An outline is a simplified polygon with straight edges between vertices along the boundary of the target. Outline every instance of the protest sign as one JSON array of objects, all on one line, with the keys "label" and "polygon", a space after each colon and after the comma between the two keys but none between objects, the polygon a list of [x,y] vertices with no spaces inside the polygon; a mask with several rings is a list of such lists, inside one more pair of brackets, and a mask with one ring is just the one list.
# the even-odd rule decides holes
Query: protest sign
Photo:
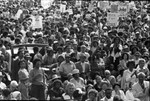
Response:
[{"label": "protest sign", "polygon": [[119,18],[118,13],[107,13],[107,25],[110,26],[116,27],[118,24],[118,20]]},{"label": "protest sign", "polygon": [[62,4],[60,4],[60,10],[63,14],[66,10],[66,5]]},{"label": "protest sign", "polygon": [[118,4],[111,4],[111,10],[110,8],[111,13],[117,13],[118,11]]},{"label": "protest sign", "polygon": [[37,16],[33,16],[32,19],[32,28],[34,29],[39,28],[43,29],[43,17],[38,15]]},{"label": "protest sign", "polygon": [[109,1],[99,1],[98,3],[98,7],[103,10],[107,10],[105,9],[109,8]]},{"label": "protest sign", "polygon": [[47,9],[51,6],[54,1],[55,0],[41,0],[41,6],[45,9]]},{"label": "protest sign", "polygon": [[128,10],[127,9],[127,5],[119,5],[118,8],[119,17],[126,17],[127,15]]}]

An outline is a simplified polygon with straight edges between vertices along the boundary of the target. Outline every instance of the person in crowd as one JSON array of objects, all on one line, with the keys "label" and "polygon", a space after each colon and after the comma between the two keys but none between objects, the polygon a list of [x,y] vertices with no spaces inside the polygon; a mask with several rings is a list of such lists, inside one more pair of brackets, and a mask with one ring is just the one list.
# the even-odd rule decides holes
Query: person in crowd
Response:
[{"label": "person in crowd", "polygon": [[45,74],[41,67],[41,63],[42,63],[40,59],[35,59],[33,63],[34,68],[33,68],[29,74],[29,79],[31,83],[31,97],[34,97],[38,99],[39,100],[44,100],[46,96],[45,97],[45,93],[46,83],[45,85],[46,81]]},{"label": "person in crowd", "polygon": [[126,99],[126,97],[124,93],[120,88],[120,84],[119,83],[115,83],[113,86],[114,91],[113,89],[112,94],[113,97],[117,95],[122,99],[125,101]]},{"label": "person in crowd", "polygon": [[[17,81],[19,81],[18,73],[19,69],[20,69],[18,65],[19,61],[24,60],[24,49],[20,48],[20,50],[18,52],[18,57],[14,60],[13,64],[14,62],[12,69],[11,67],[12,70],[12,72],[13,78],[11,78]],[[16,65],[17,63],[17,67]]]},{"label": "person in crowd", "polygon": [[73,94],[75,90],[75,85],[73,83],[69,82],[66,86],[65,89],[65,93],[62,94],[63,101],[64,100],[74,100],[73,95]]},{"label": "person in crowd", "polygon": [[99,93],[101,90],[102,77],[98,75],[96,77],[96,85],[95,83],[94,87]]},{"label": "person in crowd", "polygon": [[52,88],[48,90],[47,94],[50,96],[50,100],[63,100],[62,97],[63,92],[64,94],[64,89],[63,89],[61,80],[54,80],[52,85],[54,86]]},{"label": "person in crowd", "polygon": [[22,100],[29,100],[29,74],[27,70],[26,69],[26,62],[27,61],[23,60],[19,62],[20,69],[18,73],[19,77],[19,80],[18,89],[21,93]]},{"label": "person in crowd", "polygon": [[147,101],[148,100],[148,96],[150,95],[147,95],[148,93],[147,94],[146,89],[149,89],[149,83],[150,82],[146,81],[145,80],[146,75],[142,72],[139,72],[137,76],[138,76],[138,82],[134,83],[132,87],[134,97],[140,99],[140,101]]},{"label": "person in crowd", "polygon": [[128,89],[130,81],[131,83],[135,83],[137,80],[137,73],[135,69],[134,70],[135,66],[135,61],[133,60],[129,60],[127,63],[127,65],[128,69],[124,71],[123,75],[123,79],[121,85],[121,89],[126,90]]},{"label": "person in crowd", "polygon": [[101,84],[101,90],[98,94],[98,100],[100,101],[104,96],[105,98],[105,90],[110,86],[108,82],[104,81],[102,81]]},{"label": "person in crowd", "polygon": [[71,55],[67,54],[65,56],[65,61],[64,61],[60,64],[59,71],[61,76],[64,82],[64,80],[67,80],[67,76],[70,72],[71,74],[73,70],[77,68],[76,67],[75,64],[71,61],[70,60],[70,56]]},{"label": "person in crowd", "polygon": [[31,60],[31,57],[29,53],[26,53],[24,57],[27,63],[27,69],[29,73],[33,68],[33,63],[29,60]]},{"label": "person in crowd", "polygon": [[49,66],[55,63],[56,63],[55,55],[52,48],[50,47],[48,47],[47,52],[43,57],[42,61],[43,59],[43,65],[45,66]]},{"label": "person in crowd", "polygon": [[76,89],[73,94],[74,100],[75,101],[82,101],[82,96],[83,98],[84,93],[80,88],[76,88]]},{"label": "person in crowd", "polygon": [[105,90],[105,97],[104,97],[99,101],[113,101],[112,92],[112,88],[111,87],[107,87]]},{"label": "person in crowd", "polygon": [[22,100],[21,93],[22,92],[18,91],[18,85],[17,81],[13,80],[12,82],[11,80],[10,87],[10,91],[11,91],[10,95],[10,99],[12,100],[16,99],[14,100]]},{"label": "person in crowd", "polygon": [[86,56],[83,52],[83,54],[80,54],[80,61],[75,63],[76,68],[79,69],[80,75],[84,80],[88,79],[90,75],[90,70],[91,72],[90,68],[90,64],[84,60],[86,60]]},{"label": "person in crowd", "polygon": [[126,92],[126,99],[129,101],[141,101],[139,99],[134,97],[133,92],[132,85],[133,85],[130,81],[129,88]]},{"label": "person in crowd", "polygon": [[11,93],[9,89],[8,88],[3,90],[2,91],[3,99],[1,100],[10,100],[10,95]]},{"label": "person in crowd", "polygon": [[79,70],[78,69],[74,69],[72,72],[73,78],[69,81],[75,85],[75,88],[79,88],[83,90],[84,92],[85,88],[85,84],[83,78],[82,79],[79,75]]},{"label": "person in crowd", "polygon": [[7,88],[6,84],[2,82],[2,80],[4,76],[1,71],[0,73],[0,89],[2,90]]},{"label": "person in crowd", "polygon": [[136,69],[137,71],[137,73],[142,72],[144,72],[146,76],[146,78],[149,74],[150,73],[148,67],[147,68],[145,59],[139,59],[139,63]]},{"label": "person in crowd", "polygon": [[98,92],[94,89],[90,89],[88,92],[88,99],[85,101],[97,101],[97,96]]}]

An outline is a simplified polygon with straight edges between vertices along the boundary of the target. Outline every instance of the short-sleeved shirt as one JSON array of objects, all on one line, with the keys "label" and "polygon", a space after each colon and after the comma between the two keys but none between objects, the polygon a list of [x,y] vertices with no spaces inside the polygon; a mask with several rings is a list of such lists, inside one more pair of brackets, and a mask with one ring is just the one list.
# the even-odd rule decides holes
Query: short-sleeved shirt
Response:
[{"label": "short-sleeved shirt", "polygon": [[71,60],[70,63],[66,63],[66,61],[63,61],[60,66],[59,71],[62,72],[67,75],[67,74],[72,73],[72,71],[77,67],[75,65]]}]

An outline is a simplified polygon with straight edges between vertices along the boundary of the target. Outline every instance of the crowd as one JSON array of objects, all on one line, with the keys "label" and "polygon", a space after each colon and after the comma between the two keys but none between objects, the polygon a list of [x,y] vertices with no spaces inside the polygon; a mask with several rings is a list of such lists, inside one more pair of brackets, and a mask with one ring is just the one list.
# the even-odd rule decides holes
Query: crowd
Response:
[{"label": "crowd", "polygon": [[[88,1],[84,1],[80,8],[75,6],[75,0],[65,1],[59,1],[55,0],[51,7],[44,9],[37,0],[30,0],[30,3],[25,3],[20,0],[9,0],[7,3],[3,2],[0,5],[0,47],[0,100],[39,100],[62,101],[62,100],[69,101],[150,101],[150,90],[149,86],[150,76],[150,11],[150,1],[121,1],[128,3],[129,10],[126,17],[120,17],[119,22],[117,26],[109,26],[107,22],[107,12],[112,11],[109,9],[102,9],[97,6],[97,0],[93,2],[95,6],[93,10],[89,12],[88,5],[92,2]],[[47,44],[47,47],[33,47],[33,52],[32,55],[26,47],[19,47],[16,55],[12,55],[8,50],[11,50],[12,46],[23,44]],[[72,9],[72,13],[68,12],[58,12],[55,18],[55,11],[60,7],[56,4],[65,4],[67,9]],[[44,71],[46,67],[50,71]],[[35,21],[39,21],[36,26]],[[110,2],[117,2],[115,1],[107,1]]]}]

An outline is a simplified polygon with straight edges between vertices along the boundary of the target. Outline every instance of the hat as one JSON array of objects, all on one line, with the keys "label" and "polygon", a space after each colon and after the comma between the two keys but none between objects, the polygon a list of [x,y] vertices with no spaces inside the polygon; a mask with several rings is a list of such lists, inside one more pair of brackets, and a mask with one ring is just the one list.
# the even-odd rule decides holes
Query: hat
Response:
[{"label": "hat", "polygon": [[102,80],[101,84],[101,88],[104,84],[109,85],[107,81]]},{"label": "hat", "polygon": [[26,52],[25,57],[27,57],[31,58],[30,54],[28,52],[27,54]]},{"label": "hat", "polygon": [[51,80],[53,81],[57,79],[58,79],[62,78],[56,74],[53,75]]},{"label": "hat", "polygon": [[18,85],[17,81],[13,80],[12,82],[11,80],[10,87],[11,87],[15,88],[19,86]]},{"label": "hat", "polygon": [[74,69],[72,72],[72,74],[78,74],[79,72],[79,70],[78,69]]},{"label": "hat", "polygon": [[1,71],[0,73],[0,77],[3,77],[3,75]]},{"label": "hat", "polygon": [[81,45],[81,48],[86,48],[86,46],[85,45]]},{"label": "hat", "polygon": [[93,93],[97,96],[98,91],[94,89],[90,89],[88,93],[88,95],[91,93]]}]

